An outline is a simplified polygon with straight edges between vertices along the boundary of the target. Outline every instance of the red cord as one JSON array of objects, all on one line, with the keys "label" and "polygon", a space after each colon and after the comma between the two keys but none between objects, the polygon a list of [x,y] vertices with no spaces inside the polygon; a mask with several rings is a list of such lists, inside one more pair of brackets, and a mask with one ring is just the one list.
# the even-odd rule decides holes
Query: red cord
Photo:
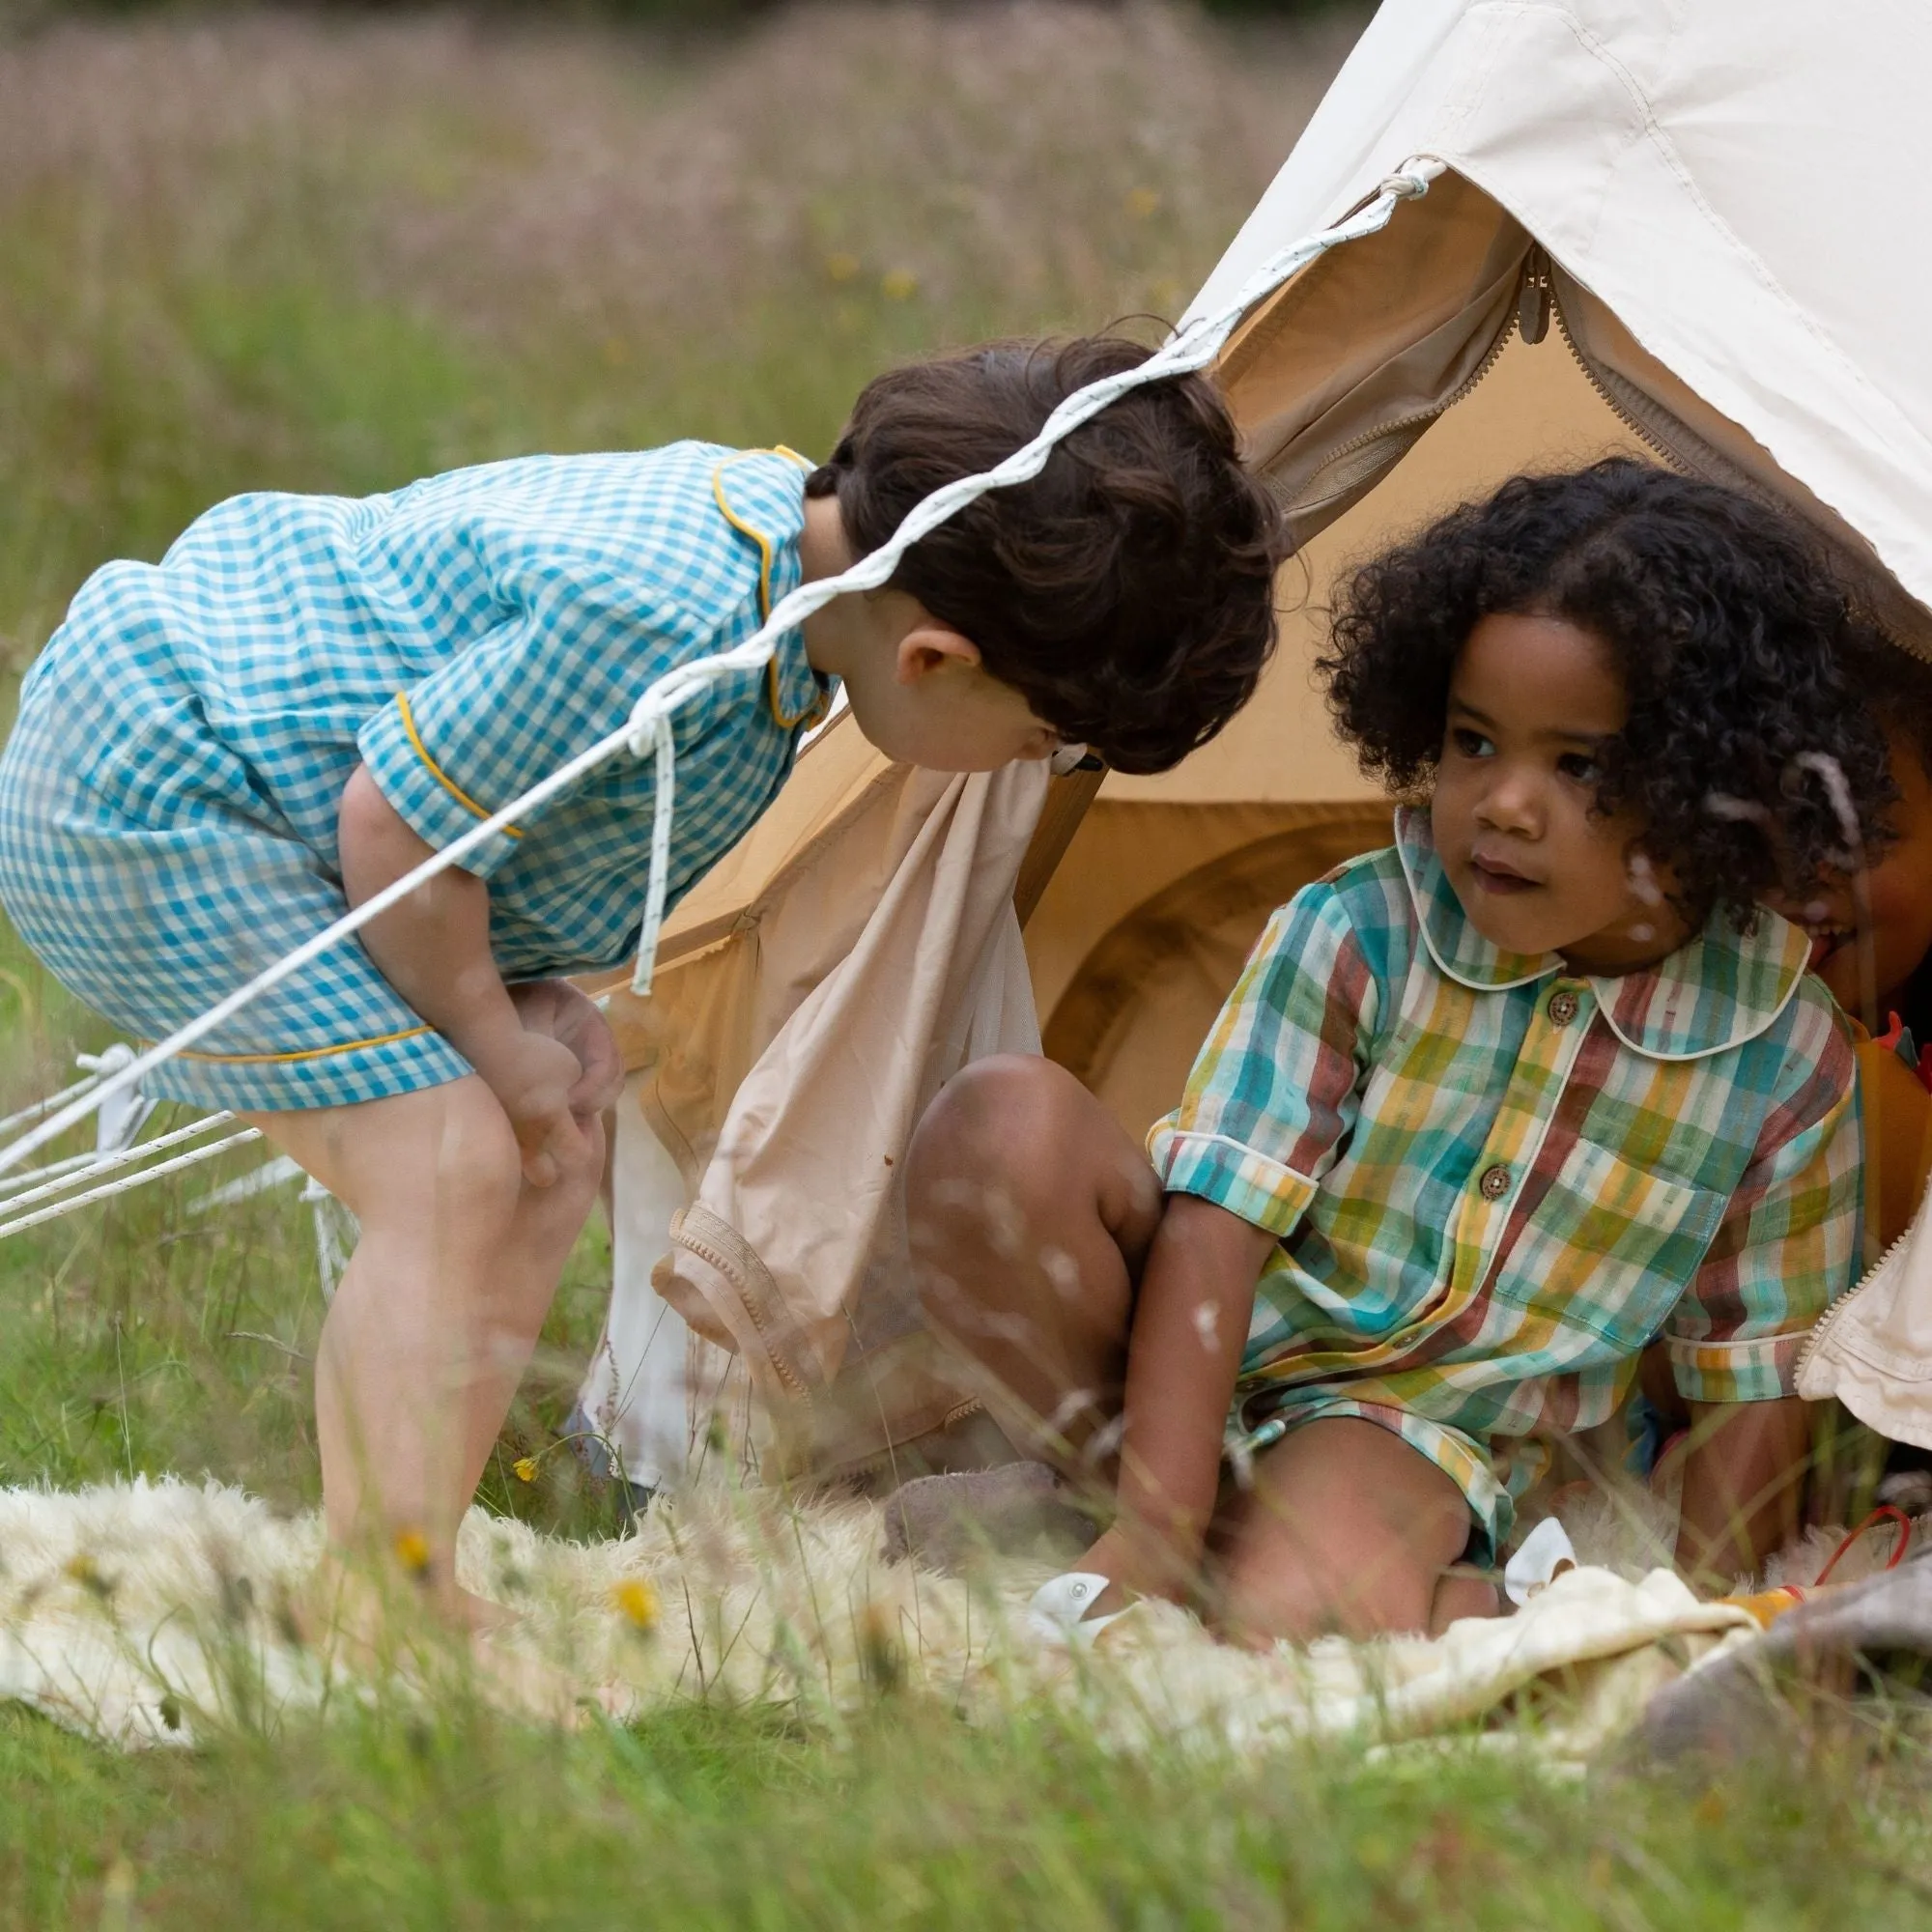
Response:
[{"label": "red cord", "polygon": [[1865,1531],[1882,1521],[1890,1520],[1898,1526],[1899,1533],[1897,1543],[1884,1569],[1888,1571],[1897,1568],[1905,1557],[1913,1532],[1913,1520],[1897,1505],[1882,1505],[1871,1512],[1863,1521],[1844,1537],[1816,1578],[1813,1587],[1823,1584],[1839,1561]]}]

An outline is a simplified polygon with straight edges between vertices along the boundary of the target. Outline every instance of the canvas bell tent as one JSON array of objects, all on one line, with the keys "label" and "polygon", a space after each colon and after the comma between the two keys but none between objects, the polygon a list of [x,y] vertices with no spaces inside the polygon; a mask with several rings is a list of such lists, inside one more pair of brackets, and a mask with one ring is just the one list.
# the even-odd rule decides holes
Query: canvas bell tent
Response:
[{"label": "canvas bell tent", "polygon": [[[839,723],[808,752],[774,812],[668,927],[654,999],[612,1006],[635,1072],[619,1122],[617,1277],[611,1332],[584,1390],[586,1411],[640,1473],[667,1473],[723,1389],[761,1414],[786,1466],[829,1472],[943,1425],[954,1397],[907,1294],[892,1166],[922,1105],[945,1075],[979,1051],[1044,1045],[1138,1131],[1167,1107],[1267,910],[1340,859],[1385,840],[1389,811],[1333,739],[1310,676],[1331,584],[1350,562],[1519,470],[1564,469],[1614,450],[1642,454],[1782,503],[1821,535],[1900,646],[1932,659],[1932,227],[1917,133],[1932,82],[1932,14],[1914,0],[1386,0],[1300,142],[1195,302],[1210,313],[1284,244],[1341,218],[1413,158],[1441,168],[1378,233],[1330,250],[1248,314],[1218,367],[1255,466],[1285,507],[1301,547],[1282,578],[1283,644],[1255,702],[1220,738],[1162,778],[1009,773],[950,781],[891,769]],[[1806,1392],[1860,1396],[1859,1323],[1838,1323]],[[887,971],[917,974],[917,1013],[879,1015],[901,998]],[[688,1340],[674,1305],[732,1350]]]}]

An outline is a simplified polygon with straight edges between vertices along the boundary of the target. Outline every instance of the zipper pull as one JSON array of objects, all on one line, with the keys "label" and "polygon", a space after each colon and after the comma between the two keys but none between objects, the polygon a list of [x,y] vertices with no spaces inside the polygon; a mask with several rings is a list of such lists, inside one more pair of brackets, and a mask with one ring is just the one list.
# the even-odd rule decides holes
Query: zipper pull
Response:
[{"label": "zipper pull", "polygon": [[1552,308],[1553,295],[1548,255],[1540,245],[1533,245],[1526,259],[1518,310],[1519,330],[1524,343],[1533,346],[1539,344],[1547,337]]}]

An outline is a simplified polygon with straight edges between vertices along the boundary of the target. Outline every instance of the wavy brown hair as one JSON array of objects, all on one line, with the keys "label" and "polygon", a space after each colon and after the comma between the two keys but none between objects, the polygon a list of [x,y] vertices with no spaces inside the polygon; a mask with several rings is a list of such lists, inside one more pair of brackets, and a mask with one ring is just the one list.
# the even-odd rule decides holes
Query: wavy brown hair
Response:
[{"label": "wavy brown hair", "polygon": [[[1215,734],[1250,697],[1276,639],[1271,581],[1287,542],[1272,501],[1240,464],[1235,427],[1217,391],[1204,379],[1188,376],[1131,390],[1056,446],[1037,479],[988,494],[919,542],[900,563],[892,583],[974,641],[990,674],[1022,693],[1036,715],[1069,741],[1084,742],[1122,772],[1164,771]],[[831,459],[807,480],[808,495],[835,497],[856,554],[880,548],[921,499],[947,483],[992,468],[1033,438],[1061,400],[1098,379],[1139,366],[1151,352],[1122,337],[1094,336],[1061,342],[999,343],[900,368],[867,386]]]}]

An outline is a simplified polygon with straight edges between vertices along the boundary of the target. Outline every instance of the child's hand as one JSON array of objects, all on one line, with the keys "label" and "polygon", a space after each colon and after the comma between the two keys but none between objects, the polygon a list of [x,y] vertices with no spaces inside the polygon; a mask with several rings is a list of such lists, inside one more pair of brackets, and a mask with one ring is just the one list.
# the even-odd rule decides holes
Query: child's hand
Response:
[{"label": "child's hand", "polygon": [[580,1120],[589,1120],[613,1105],[625,1079],[620,1055],[610,1027],[598,1008],[575,986],[561,980],[546,980],[510,986],[510,996],[526,1032],[556,1041],[570,1050],[580,1069],[567,1096],[568,1109]]},{"label": "child's hand", "polygon": [[495,1036],[484,1051],[470,1056],[509,1119],[523,1151],[525,1179],[535,1187],[553,1185],[564,1164],[584,1148],[587,1123],[616,1099],[623,1078],[620,1057],[604,1018],[583,995],[561,981],[545,980],[509,989],[520,1027]]},{"label": "child's hand", "polygon": [[1136,1596],[1157,1596],[1184,1603],[1193,1592],[1198,1558],[1191,1564],[1178,1552],[1156,1545],[1150,1531],[1134,1531],[1118,1522],[1099,1537],[1075,1566],[1082,1572],[1108,1577],[1111,1586],[1087,1608],[1087,1615],[1122,1610]]}]

